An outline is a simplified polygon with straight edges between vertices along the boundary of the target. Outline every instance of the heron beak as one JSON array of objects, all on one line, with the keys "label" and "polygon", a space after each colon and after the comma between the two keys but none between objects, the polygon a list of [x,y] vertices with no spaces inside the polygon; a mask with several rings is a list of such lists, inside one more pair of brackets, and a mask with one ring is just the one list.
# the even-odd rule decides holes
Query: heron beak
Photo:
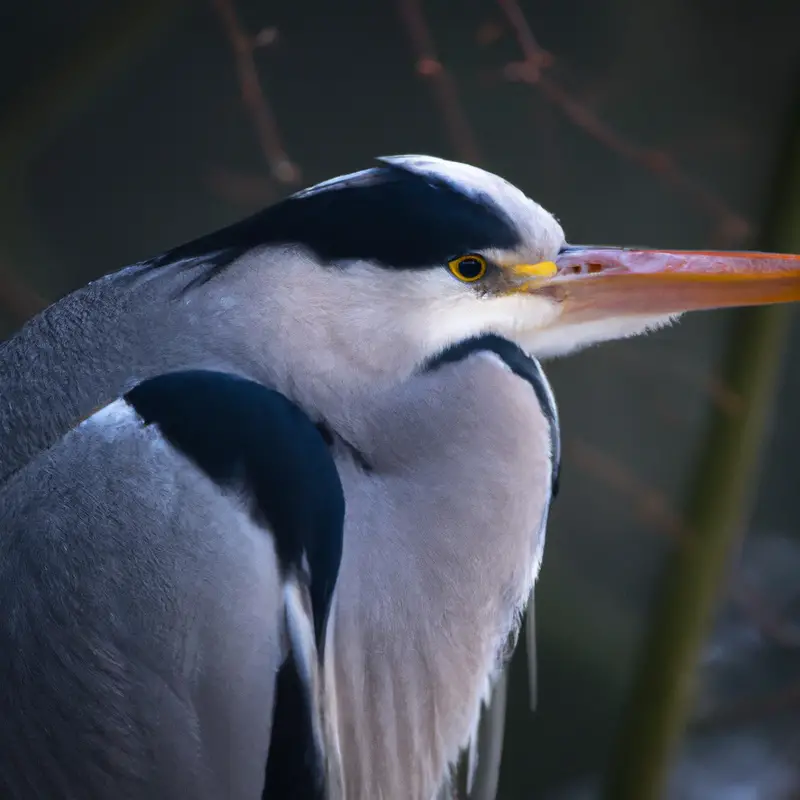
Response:
[{"label": "heron beak", "polygon": [[537,274],[532,268],[540,265],[522,265],[518,278],[524,291],[551,296],[562,305],[562,316],[576,322],[623,316],[656,316],[700,310],[791,302],[800,300],[800,256],[752,252],[674,251],[605,247],[576,247],[566,247],[556,259],[554,269],[551,262]]}]

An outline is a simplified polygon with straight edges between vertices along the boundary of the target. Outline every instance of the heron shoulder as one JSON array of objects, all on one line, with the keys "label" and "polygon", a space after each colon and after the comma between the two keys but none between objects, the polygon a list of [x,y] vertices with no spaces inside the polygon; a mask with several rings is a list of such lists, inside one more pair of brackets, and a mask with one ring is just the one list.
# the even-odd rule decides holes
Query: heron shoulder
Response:
[{"label": "heron shoulder", "polygon": [[285,571],[308,572],[319,646],[341,557],[344,517],[344,497],[336,466],[321,434],[302,410],[282,395],[252,380],[225,373],[205,370],[192,370],[164,374],[138,384],[124,396],[145,426],[156,425],[164,439],[222,488],[244,492],[254,517],[271,530],[280,567]]},{"label": "heron shoulder", "polygon": [[318,702],[319,670],[323,658],[328,619],[342,554],[344,519],[344,497],[336,466],[322,433],[302,410],[281,394],[254,381],[219,372],[202,370],[167,373],[138,385],[125,396],[145,424],[158,426],[163,436],[221,487],[243,488],[252,495],[252,511],[257,521],[263,520],[273,535],[276,554],[283,574],[283,612],[288,651],[277,675],[272,737],[265,769],[265,795],[293,792],[315,799],[325,796],[325,739]]},{"label": "heron shoulder", "polygon": [[[39,795],[51,795],[57,786],[71,796],[99,796],[112,779],[122,795],[140,792],[143,778],[156,795],[170,793],[165,786],[174,776],[184,781],[185,796],[202,796],[192,783],[194,763],[172,750],[170,737],[203,740],[197,775],[232,776],[230,786],[250,787],[248,797],[263,783],[263,757],[269,743],[270,715],[275,696],[273,681],[282,651],[279,568],[272,540],[244,509],[239,497],[228,497],[170,443],[156,425],[145,425],[132,406],[122,397],[97,411],[19,471],[0,490],[0,594],[7,619],[0,627],[0,650],[17,653],[9,677],[11,704],[0,704],[0,742],[26,726],[46,734],[26,738],[27,755],[44,775],[32,774],[30,787],[42,785]],[[0,787],[8,789],[9,769],[26,766],[2,763]],[[213,735],[235,722],[222,742]],[[79,763],[81,770],[63,772],[68,763]]]}]

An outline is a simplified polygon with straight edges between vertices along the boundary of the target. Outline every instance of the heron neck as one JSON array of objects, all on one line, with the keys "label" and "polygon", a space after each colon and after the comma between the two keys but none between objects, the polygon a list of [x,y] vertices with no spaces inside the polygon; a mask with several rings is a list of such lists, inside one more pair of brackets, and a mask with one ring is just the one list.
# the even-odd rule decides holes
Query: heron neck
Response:
[{"label": "heron neck", "polygon": [[178,293],[187,275],[174,268],[149,272],[141,267],[132,267],[96,281],[58,301],[28,322],[14,337],[0,345],[0,481],[26,463],[32,456],[51,446],[75,424],[140,381],[159,373],[180,368],[215,368],[248,374],[257,373],[257,362],[244,347],[235,348],[236,358],[224,345],[242,337],[227,336],[219,327],[235,325],[236,315],[222,315],[214,290],[196,291],[183,298]]},{"label": "heron neck", "polygon": [[331,716],[335,719],[350,797],[432,797],[476,729],[481,706],[509,636],[514,634],[541,560],[552,473],[550,424],[531,385],[493,358],[480,358],[415,377],[352,414],[348,437],[368,458],[373,468],[367,476],[346,451],[335,453],[347,500],[344,549],[334,603],[326,681],[336,689]]}]

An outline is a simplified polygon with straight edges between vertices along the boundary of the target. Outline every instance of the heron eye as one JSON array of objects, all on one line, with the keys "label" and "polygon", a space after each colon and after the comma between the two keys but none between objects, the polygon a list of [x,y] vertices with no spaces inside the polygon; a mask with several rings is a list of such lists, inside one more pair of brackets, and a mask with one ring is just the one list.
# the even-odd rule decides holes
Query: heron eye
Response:
[{"label": "heron eye", "polygon": [[482,256],[472,254],[459,257],[449,262],[448,266],[452,274],[461,281],[468,282],[473,282],[478,280],[485,275],[487,268],[486,260]]}]

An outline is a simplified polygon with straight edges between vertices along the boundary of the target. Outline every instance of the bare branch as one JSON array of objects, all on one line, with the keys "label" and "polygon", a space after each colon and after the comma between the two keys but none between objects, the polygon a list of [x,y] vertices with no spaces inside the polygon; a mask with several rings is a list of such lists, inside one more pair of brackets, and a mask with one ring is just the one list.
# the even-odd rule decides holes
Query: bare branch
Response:
[{"label": "bare branch", "polygon": [[[212,4],[219,16],[228,38],[234,54],[243,104],[248,112],[256,129],[262,151],[269,166],[272,176],[279,182],[286,185],[294,185],[299,183],[301,179],[300,169],[289,157],[283,146],[274,113],[263,91],[253,57],[255,48],[264,44],[258,37],[251,37],[246,33],[239,20],[232,0],[211,0]],[[271,31],[271,42],[277,37],[277,32],[272,29],[266,29]]]},{"label": "bare branch", "polygon": [[476,43],[484,47],[495,43],[501,40],[505,32],[504,26],[494,19],[490,19],[480,25],[475,34]]},{"label": "bare branch", "polygon": [[221,167],[213,167],[208,172],[207,179],[213,190],[225,200],[248,210],[259,208],[272,203],[276,200],[276,191],[273,183],[263,176],[242,173]]},{"label": "bare branch", "polygon": [[452,145],[459,158],[473,164],[478,164],[481,160],[476,140],[459,100],[456,84],[452,76],[439,60],[432,34],[427,24],[421,5],[421,0],[398,0],[397,5],[399,14],[408,32],[416,58],[416,70],[419,75],[429,80],[438,103],[445,126]]},{"label": "bare branch", "polygon": [[699,181],[682,171],[669,154],[663,151],[642,146],[622,136],[590,109],[580,102],[558,83],[543,72],[553,63],[552,56],[540,47],[531,30],[517,0],[497,0],[517,38],[525,60],[507,65],[503,73],[510,80],[524,82],[536,87],[548,101],[559,107],[566,117],[592,137],[622,157],[642,167],[685,196],[717,222],[713,238],[719,243],[732,243],[744,240],[750,232],[750,226],[746,219],[730,209],[724,201]]}]

